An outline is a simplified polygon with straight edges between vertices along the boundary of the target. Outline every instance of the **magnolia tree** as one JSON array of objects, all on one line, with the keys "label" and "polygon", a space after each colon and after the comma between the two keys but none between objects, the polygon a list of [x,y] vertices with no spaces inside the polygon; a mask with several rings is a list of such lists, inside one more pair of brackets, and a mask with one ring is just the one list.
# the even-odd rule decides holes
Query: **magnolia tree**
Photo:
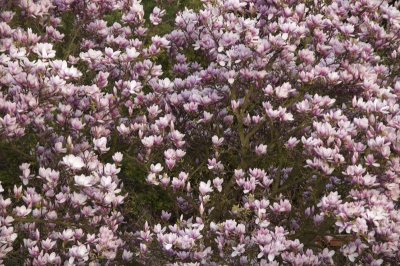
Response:
[{"label": "magnolia tree", "polygon": [[[286,1],[272,0],[203,0],[200,10],[185,9],[175,15],[167,14],[169,2],[160,2],[146,14],[139,0],[38,0],[0,1],[3,9],[0,15],[0,141],[14,152],[10,155],[21,164],[12,181],[4,182],[0,189],[0,258],[3,264],[56,265],[394,265],[400,258],[400,99],[400,3],[381,0]],[[139,186],[151,193],[167,195],[167,207],[158,211],[160,202],[155,202],[151,217],[132,214],[131,209],[143,200],[134,193]],[[167,33],[159,33],[165,16],[174,23]],[[133,178],[123,165],[143,169],[146,173],[137,172]]]}]

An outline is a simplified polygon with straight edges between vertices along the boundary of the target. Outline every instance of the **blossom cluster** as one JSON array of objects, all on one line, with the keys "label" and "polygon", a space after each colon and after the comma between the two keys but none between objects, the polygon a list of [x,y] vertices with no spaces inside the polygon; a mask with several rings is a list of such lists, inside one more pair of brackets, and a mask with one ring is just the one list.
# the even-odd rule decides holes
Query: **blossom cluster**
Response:
[{"label": "blossom cluster", "polygon": [[[141,0],[47,0],[39,1],[19,0],[0,4],[5,7],[0,16],[0,138],[23,155],[19,175],[10,187],[0,186],[0,263],[18,263],[30,265],[128,265],[133,262],[154,265],[394,265],[400,258],[400,3],[382,0],[346,0],[316,1],[274,0],[203,0],[199,10],[185,8],[175,15],[173,29],[165,34],[156,35],[168,11],[162,2],[147,14]],[[154,209],[150,218],[132,216],[131,208],[141,199],[133,195],[139,185],[170,200],[162,210]],[[126,165],[142,169],[146,174],[131,177]]]}]

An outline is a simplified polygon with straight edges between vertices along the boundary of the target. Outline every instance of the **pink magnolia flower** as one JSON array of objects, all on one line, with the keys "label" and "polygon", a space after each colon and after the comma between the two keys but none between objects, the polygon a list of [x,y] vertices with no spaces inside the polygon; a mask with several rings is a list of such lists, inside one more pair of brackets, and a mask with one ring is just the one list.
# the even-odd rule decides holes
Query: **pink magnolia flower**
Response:
[{"label": "pink magnolia flower", "polygon": [[69,155],[65,155],[67,156],[63,157],[63,162],[66,166],[72,170],[81,170],[85,165],[85,164],[82,159],[82,158],[75,156],[71,154]]},{"label": "pink magnolia flower", "polygon": [[211,181],[209,180],[208,179],[207,183],[206,183],[202,181],[200,182],[199,189],[201,195],[204,196],[209,193],[213,192],[213,190],[211,186]]}]

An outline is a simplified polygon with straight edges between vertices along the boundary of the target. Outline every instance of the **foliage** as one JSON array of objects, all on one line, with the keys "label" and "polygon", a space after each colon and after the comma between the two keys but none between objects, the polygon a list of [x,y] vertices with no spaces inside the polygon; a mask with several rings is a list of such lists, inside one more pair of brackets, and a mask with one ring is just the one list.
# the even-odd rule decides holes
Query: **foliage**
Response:
[{"label": "foliage", "polygon": [[32,0],[0,1],[0,135],[0,264],[15,265],[368,265],[394,265],[400,258],[400,107],[400,16],[399,3],[379,0],[294,1],[290,0],[168,0],[152,1],[126,0]]}]

